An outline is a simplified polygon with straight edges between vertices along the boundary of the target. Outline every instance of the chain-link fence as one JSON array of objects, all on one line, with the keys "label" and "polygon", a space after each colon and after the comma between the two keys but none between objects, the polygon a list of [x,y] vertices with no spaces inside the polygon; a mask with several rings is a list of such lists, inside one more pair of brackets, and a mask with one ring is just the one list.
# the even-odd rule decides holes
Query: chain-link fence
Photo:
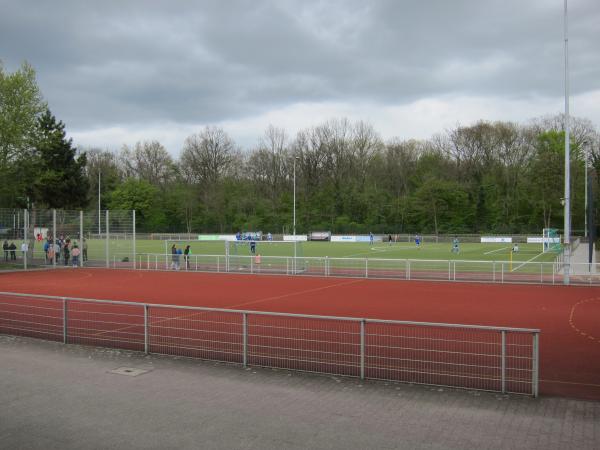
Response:
[{"label": "chain-link fence", "polygon": [[3,244],[3,254],[0,263],[0,269],[24,269],[40,267],[81,267],[85,266],[134,268],[135,256],[135,211],[80,211],[31,209],[33,210],[0,209],[0,240]]}]

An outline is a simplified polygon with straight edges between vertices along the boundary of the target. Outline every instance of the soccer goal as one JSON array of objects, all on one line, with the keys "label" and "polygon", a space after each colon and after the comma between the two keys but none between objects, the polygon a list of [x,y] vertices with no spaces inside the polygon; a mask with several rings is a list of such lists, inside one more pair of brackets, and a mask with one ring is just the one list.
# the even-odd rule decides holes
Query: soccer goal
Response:
[{"label": "soccer goal", "polygon": [[171,266],[172,252],[172,247],[184,250],[189,244],[190,248],[190,260],[195,268],[197,261],[205,261],[207,256],[215,257],[220,255],[224,263],[220,270],[231,271],[252,271],[261,267],[262,262],[263,272],[268,270],[279,273],[297,273],[304,270],[305,263],[302,241],[286,241],[252,240],[222,240],[206,241],[200,240],[194,241],[164,240],[164,258],[167,268]]},{"label": "soccer goal", "polygon": [[543,250],[542,248],[543,253],[554,252],[560,252],[562,249],[561,241],[561,237],[558,233],[558,230],[554,228],[544,228],[543,231],[542,242]]},{"label": "soccer goal", "polygon": [[244,272],[281,273],[299,273],[305,270],[305,263],[303,247],[302,243],[298,241],[279,241],[244,240],[240,241],[229,241],[225,243],[227,264],[227,271]]}]

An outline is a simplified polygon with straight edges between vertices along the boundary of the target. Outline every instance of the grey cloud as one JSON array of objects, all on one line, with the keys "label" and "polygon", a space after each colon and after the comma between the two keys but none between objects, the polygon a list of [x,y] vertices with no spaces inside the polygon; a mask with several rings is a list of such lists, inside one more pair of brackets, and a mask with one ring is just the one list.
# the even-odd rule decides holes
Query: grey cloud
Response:
[{"label": "grey cloud", "polygon": [[[17,2],[0,0],[0,57],[10,70],[26,59],[36,68],[42,89],[53,111],[70,126],[80,128],[164,121],[184,123],[208,123],[250,116],[297,102],[341,101],[370,101],[390,105],[406,103],[424,97],[453,94],[508,97],[559,96],[562,88],[562,2],[507,0],[482,1],[430,0],[421,2],[392,0],[311,2],[281,1],[221,1],[187,2],[107,1]],[[573,94],[599,88],[600,58],[596,45],[600,40],[600,5],[597,0],[584,0],[571,4],[571,52]]]}]

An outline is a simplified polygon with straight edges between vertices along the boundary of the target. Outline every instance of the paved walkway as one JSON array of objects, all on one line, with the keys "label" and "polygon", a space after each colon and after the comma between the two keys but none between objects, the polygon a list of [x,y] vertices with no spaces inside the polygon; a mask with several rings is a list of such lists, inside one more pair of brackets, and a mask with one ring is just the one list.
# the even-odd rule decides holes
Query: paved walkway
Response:
[{"label": "paved walkway", "polygon": [[[387,449],[600,449],[600,403],[556,398],[533,398],[380,382],[365,382],[355,379],[315,375],[268,369],[244,369],[238,366],[55,343],[0,335],[0,447],[10,449]],[[137,376],[111,373],[119,367],[148,371]]]},{"label": "paved walkway", "polygon": [[[573,264],[571,267],[571,273],[574,275],[581,275],[598,274],[598,268],[596,264],[597,260],[597,252],[592,252],[592,265],[589,264],[589,247],[588,243],[580,243],[571,255],[571,261]],[[559,273],[563,273],[562,269]]]}]

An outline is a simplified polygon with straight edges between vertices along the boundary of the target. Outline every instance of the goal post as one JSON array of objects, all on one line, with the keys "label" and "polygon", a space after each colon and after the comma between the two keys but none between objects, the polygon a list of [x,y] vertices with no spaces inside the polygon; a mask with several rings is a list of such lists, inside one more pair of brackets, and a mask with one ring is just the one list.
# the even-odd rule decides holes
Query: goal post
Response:
[{"label": "goal post", "polygon": [[[229,241],[230,255],[249,256],[254,256],[259,255],[267,257],[271,256],[292,257],[304,257],[302,243],[298,241],[290,241],[242,240],[235,240],[233,241]],[[252,251],[252,242],[254,242],[254,251]]]},{"label": "goal post", "polygon": [[276,260],[288,257],[291,268],[295,272],[304,270],[304,255],[303,242],[297,241],[253,240],[249,239],[239,240],[232,239],[222,240],[174,240],[168,239],[164,241],[163,257],[166,269],[171,266],[172,248],[174,244],[177,249],[185,249],[189,244],[192,257],[211,256],[225,256],[226,271],[248,267],[252,258],[269,258]]},{"label": "goal post", "polygon": [[555,228],[544,228],[542,236],[542,253],[555,252],[560,252],[562,249],[561,241],[561,237],[558,233],[558,230]]}]

